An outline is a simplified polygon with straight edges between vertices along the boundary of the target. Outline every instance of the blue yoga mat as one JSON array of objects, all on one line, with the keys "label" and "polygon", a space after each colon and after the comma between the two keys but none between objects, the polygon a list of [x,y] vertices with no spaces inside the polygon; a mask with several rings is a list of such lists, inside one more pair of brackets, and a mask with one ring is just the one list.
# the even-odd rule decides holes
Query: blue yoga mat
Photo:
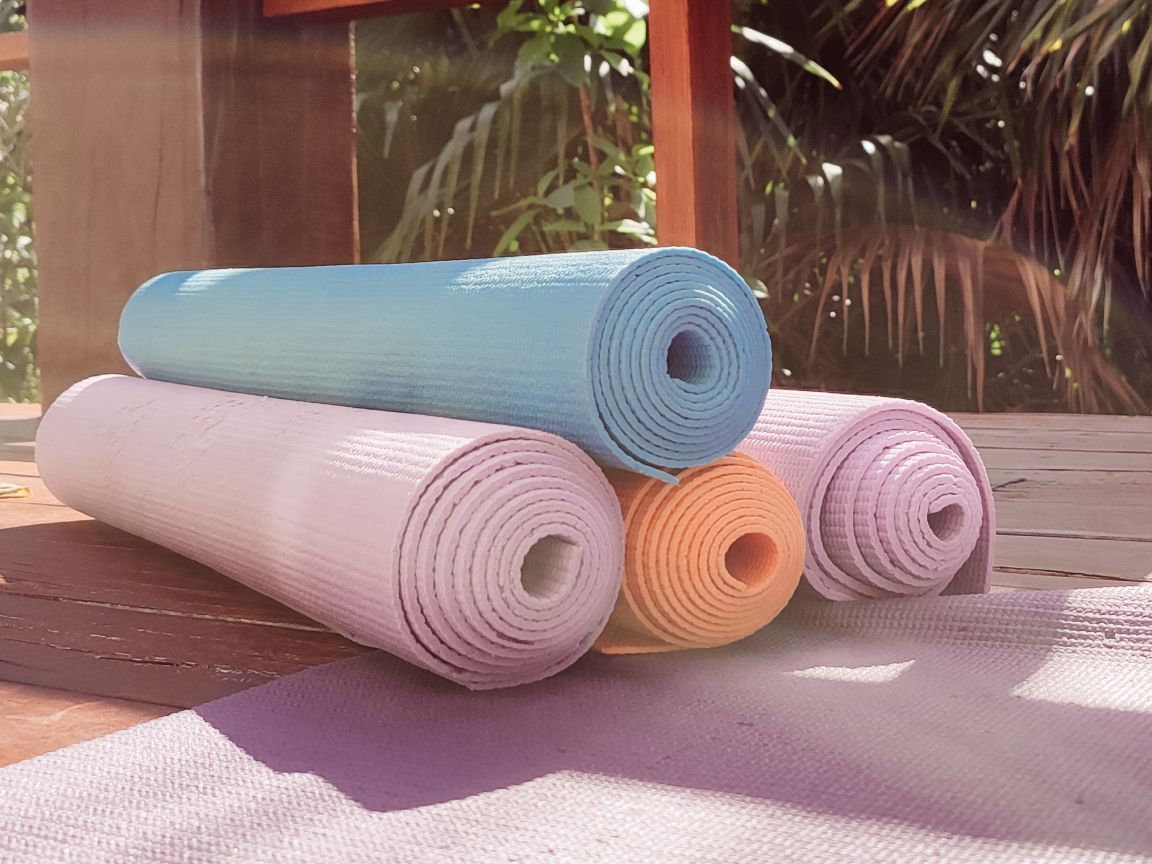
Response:
[{"label": "blue yoga mat", "polygon": [[771,350],[763,316],[748,285],[725,263],[694,249],[666,248],[427,263],[180,272],[161,275],[142,285],[127,303],[120,323],[120,347],[131,367],[147,378],[294,399],[488,421],[546,430],[570,439],[603,463],[671,480],[661,469],[695,466],[729,453],[753,426],[765,399],[771,370]]}]

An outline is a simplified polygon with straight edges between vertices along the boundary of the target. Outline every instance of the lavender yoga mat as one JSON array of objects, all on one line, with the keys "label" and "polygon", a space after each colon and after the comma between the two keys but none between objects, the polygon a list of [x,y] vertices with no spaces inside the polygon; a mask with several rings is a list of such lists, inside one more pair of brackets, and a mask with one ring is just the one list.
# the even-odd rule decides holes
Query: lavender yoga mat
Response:
[{"label": "lavender yoga mat", "polygon": [[747,433],[759,412],[771,373],[771,350],[763,315],[750,288],[734,270],[717,259],[693,249],[660,248],[405,264],[204,271],[163,274],[142,285],[124,307],[118,341],[126,359],[143,377],[264,395],[511,424],[553,432],[577,444],[605,464],[671,480],[661,469],[702,465],[730,452]]},{"label": "lavender yoga mat", "polygon": [[774,472],[796,499],[804,521],[808,547],[804,573],[806,583],[826,598],[841,600],[874,597],[971,593],[988,591],[996,515],[990,484],[980,456],[963,431],[947,416],[923,404],[902,399],[775,389],[769,393],[759,420],[739,448]]},{"label": "lavender yoga mat", "polygon": [[41,475],[51,491],[69,506],[195,559],[367,645],[376,646],[467,687],[479,689],[514,685],[546,677],[568,666],[594,642],[612,609],[621,583],[623,526],[616,495],[598,467],[576,447],[550,434],[486,424],[286,401],[108,375],[78,383],[53,404],[40,425],[36,447]]},{"label": "lavender yoga mat", "polygon": [[791,607],[769,629],[736,646],[703,652],[608,658],[591,654],[563,676],[512,691],[468,693],[381,654],[322,667],[130,730],[0,770],[0,859],[7,864],[268,864],[295,862],[478,864],[549,861],[573,864],[784,864],[890,862],[962,864],[1118,864],[1152,857],[1152,589],[1140,587],[830,604],[811,601]]}]

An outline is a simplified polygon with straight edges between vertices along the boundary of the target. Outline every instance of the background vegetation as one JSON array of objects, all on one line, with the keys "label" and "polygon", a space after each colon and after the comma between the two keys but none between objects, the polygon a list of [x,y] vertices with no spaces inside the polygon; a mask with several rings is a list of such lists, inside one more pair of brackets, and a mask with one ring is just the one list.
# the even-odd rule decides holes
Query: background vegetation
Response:
[{"label": "background vegetation", "polygon": [[[731,67],[739,118],[741,268],[760,296],[775,341],[778,384],[908,395],[948,409],[1147,411],[1152,400],[1152,313],[1148,293],[1152,246],[1152,0],[738,0]],[[645,0],[514,0],[503,7],[417,14],[369,21],[358,26],[358,103],[362,246],[367,260],[389,261],[629,246],[654,243],[658,181],[653,171]],[[0,401],[37,399],[35,368],[35,255],[32,234],[25,75],[0,72]],[[24,28],[19,2],[0,0],[0,29]]]},{"label": "background vegetation", "polygon": [[[906,394],[949,409],[1146,411],[1152,394],[1148,296],[1152,106],[1152,30],[1148,0],[933,0],[746,0],[738,5],[732,72],[740,119],[741,267],[762,298],[776,345],[778,375],[792,385]],[[644,0],[536,0],[496,10],[465,10],[374,21],[359,25],[362,237],[367,257],[385,261],[627,246],[654,242],[656,178],[652,170]]]},{"label": "background vegetation", "polygon": [[[35,361],[36,309],[36,262],[32,234],[31,179],[25,118],[29,95],[26,74],[0,71],[0,401],[35,401],[39,398]],[[0,32],[25,29],[24,17],[18,11],[20,4],[5,0],[0,5]]]}]

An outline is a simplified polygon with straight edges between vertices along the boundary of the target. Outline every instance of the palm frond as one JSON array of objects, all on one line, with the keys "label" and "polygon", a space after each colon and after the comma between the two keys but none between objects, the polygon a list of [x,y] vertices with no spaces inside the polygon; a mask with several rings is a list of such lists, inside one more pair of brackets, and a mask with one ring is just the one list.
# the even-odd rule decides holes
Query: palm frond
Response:
[{"label": "palm frond", "polygon": [[1086,297],[1093,310],[1111,294],[1118,268],[1136,273],[1145,292],[1151,290],[1146,277],[1152,257],[1152,228],[1148,221],[1148,155],[1152,140],[1149,106],[1152,102],[1152,2],[1145,0],[1067,0],[1058,4],[1025,0],[941,0],[930,3],[902,0],[864,4],[868,17],[836,15],[844,26],[860,20],[851,43],[851,63],[859,75],[879,71],[882,92],[919,110],[936,112],[938,125],[977,140],[984,137],[1011,156],[1012,195],[999,222],[999,238],[1008,244],[1024,239],[1039,258],[1058,262],[1072,291]]},{"label": "palm frond", "polygon": [[[821,274],[809,352],[810,360],[820,352],[825,330],[839,317],[845,345],[849,327],[863,327],[865,354],[870,351],[875,329],[883,329],[890,350],[902,361],[912,350],[925,351],[924,309],[933,302],[939,315],[937,332],[941,364],[948,341],[958,340],[967,359],[969,388],[980,411],[984,408],[988,343],[985,322],[1027,315],[1038,335],[1053,388],[1073,410],[1147,412],[1148,405],[1120,373],[1105,359],[1091,314],[1082,302],[1042,263],[999,242],[915,226],[892,224],[845,229],[843,241],[825,255],[823,242],[813,236],[794,235],[788,249],[786,271],[790,284],[800,284]],[[882,323],[873,323],[873,313],[882,306]]]}]

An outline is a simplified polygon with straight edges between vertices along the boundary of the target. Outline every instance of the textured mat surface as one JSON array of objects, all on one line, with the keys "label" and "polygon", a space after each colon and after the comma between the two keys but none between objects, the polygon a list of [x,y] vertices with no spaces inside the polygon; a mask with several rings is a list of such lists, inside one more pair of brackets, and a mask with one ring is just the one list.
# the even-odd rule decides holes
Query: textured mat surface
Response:
[{"label": "textured mat surface", "polygon": [[711,651],[625,657],[589,656],[561,676],[517,690],[469,693],[380,654],[317,668],[212,704],[0,770],[0,859],[7,864],[187,864],[315,862],[525,862],[715,864],[910,862],[1089,864],[1147,861],[1152,852],[1152,747],[1152,590],[1143,587],[830,604],[810,602],[787,610],[773,626],[740,644]]},{"label": "textured mat surface", "polygon": [[393,265],[207,271],[161,275],[141,287],[125,306],[121,322],[120,346],[128,362],[145,377],[280,397],[497,422],[555,432],[577,444],[606,464],[655,474],[654,468],[700,465],[730,452],[751,427],[760,409],[770,374],[770,348],[762,314],[747,284],[727,264],[692,249],[658,249]]},{"label": "textured mat surface", "polygon": [[680,472],[676,487],[619,470],[607,473],[620,498],[626,529],[625,577],[621,595],[605,632],[595,646],[606,653],[639,653],[726,645],[759,630],[779,614],[799,584],[805,556],[804,534],[798,508],[779,480],[749,457],[736,455]]},{"label": "textured mat surface", "polygon": [[807,534],[808,554],[804,572],[806,582],[825,598],[838,599],[987,591],[991,573],[995,515],[990,485],[981,458],[963,431],[948,417],[923,404],[899,399],[775,389],[768,395],[760,419],[739,448],[772,470],[797,499]]},{"label": "textured mat surface", "polygon": [[597,466],[574,446],[549,434],[491,425],[271,399],[108,375],[76,384],[48,410],[38,432],[37,455],[42,477],[52,492],[69,506],[200,561],[366,644],[379,647],[471,688],[499,687],[540,679],[567,666],[589,647],[604,625],[619,591],[624,532],[616,496]]}]

